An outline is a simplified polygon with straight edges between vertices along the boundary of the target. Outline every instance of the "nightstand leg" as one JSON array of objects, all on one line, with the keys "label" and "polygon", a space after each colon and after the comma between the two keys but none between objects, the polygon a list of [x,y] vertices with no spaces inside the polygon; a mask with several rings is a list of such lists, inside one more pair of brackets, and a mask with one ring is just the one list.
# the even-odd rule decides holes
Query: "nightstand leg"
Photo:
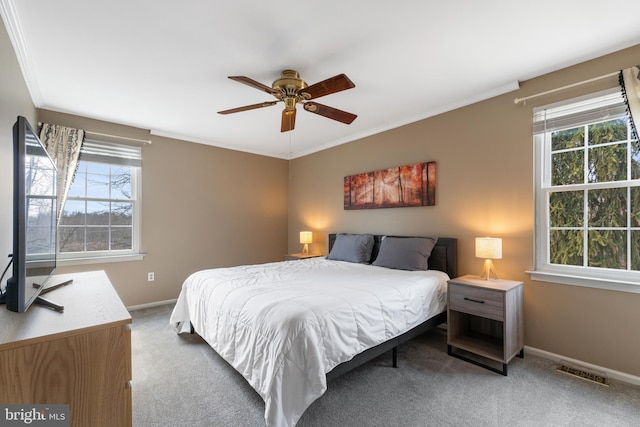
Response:
[{"label": "nightstand leg", "polygon": [[524,347],[518,354],[517,356],[521,358],[524,358]]},{"label": "nightstand leg", "polygon": [[398,351],[397,347],[394,347],[392,350],[392,363],[394,368],[397,368],[397,361]]}]

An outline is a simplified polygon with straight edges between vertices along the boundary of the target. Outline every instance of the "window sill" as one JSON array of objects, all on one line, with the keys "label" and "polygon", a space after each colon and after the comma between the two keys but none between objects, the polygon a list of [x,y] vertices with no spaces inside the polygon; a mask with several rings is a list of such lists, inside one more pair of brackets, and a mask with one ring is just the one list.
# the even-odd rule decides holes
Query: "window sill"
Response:
[{"label": "window sill", "polygon": [[586,287],[609,290],[633,293],[640,293],[640,283],[631,281],[593,277],[588,277],[554,272],[542,271],[526,271],[530,276],[532,280]]},{"label": "window sill", "polygon": [[56,262],[57,265],[62,267],[80,265],[97,264],[118,262],[139,261],[143,259],[146,254],[142,253],[136,254],[119,255],[105,256],[94,257],[76,258],[58,258]]}]

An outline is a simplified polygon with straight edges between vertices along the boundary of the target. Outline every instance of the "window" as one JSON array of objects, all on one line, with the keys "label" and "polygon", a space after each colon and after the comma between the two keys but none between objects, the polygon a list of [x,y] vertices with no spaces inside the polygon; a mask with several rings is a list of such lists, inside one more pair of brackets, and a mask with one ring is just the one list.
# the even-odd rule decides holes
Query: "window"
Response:
[{"label": "window", "polygon": [[619,90],[601,93],[534,110],[534,135],[536,170],[535,184],[536,188],[536,271],[531,273],[534,279],[596,287],[640,292],[640,148],[632,130],[624,101]]},{"label": "window", "polygon": [[60,259],[89,259],[94,262],[99,258],[113,259],[113,257],[137,255],[139,251],[139,217],[141,149],[137,147],[89,140],[85,140],[82,146],[77,170],[63,209],[58,228],[58,249]]}]

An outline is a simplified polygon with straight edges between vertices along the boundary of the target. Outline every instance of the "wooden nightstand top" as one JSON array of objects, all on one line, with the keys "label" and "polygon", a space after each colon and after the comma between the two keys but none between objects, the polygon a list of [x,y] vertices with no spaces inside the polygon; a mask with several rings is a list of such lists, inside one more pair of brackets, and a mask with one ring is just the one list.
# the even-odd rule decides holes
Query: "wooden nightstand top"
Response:
[{"label": "wooden nightstand top", "polygon": [[325,255],[317,254],[305,254],[297,253],[295,254],[288,254],[284,256],[284,260],[298,260],[312,258],[318,257],[322,257]]},{"label": "wooden nightstand top", "polygon": [[449,281],[451,283],[462,285],[472,286],[484,288],[493,290],[506,292],[516,287],[523,285],[524,282],[499,279],[490,279],[488,280],[482,279],[478,276],[470,275],[460,276]]}]

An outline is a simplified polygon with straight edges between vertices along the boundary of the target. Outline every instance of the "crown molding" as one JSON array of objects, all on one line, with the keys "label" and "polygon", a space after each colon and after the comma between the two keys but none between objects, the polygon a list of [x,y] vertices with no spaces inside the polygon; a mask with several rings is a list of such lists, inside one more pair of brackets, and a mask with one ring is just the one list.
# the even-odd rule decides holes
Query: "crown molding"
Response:
[{"label": "crown molding", "polygon": [[28,51],[24,36],[21,27],[20,22],[14,0],[0,0],[0,13],[16,55],[24,80],[33,102],[36,108],[42,108],[42,98],[40,88],[33,67],[32,61],[30,60],[31,56]]}]

